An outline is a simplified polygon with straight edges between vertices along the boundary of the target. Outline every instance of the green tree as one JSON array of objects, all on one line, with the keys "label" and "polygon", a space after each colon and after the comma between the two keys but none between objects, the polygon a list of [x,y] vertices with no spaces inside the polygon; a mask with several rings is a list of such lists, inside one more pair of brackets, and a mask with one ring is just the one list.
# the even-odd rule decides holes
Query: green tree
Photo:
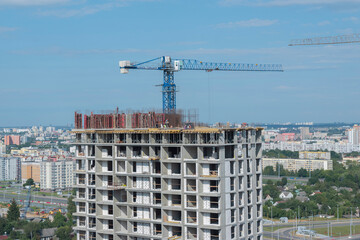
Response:
[{"label": "green tree", "polygon": [[53,226],[58,228],[61,227],[65,226],[66,222],[66,220],[67,220],[65,216],[64,216],[59,212],[58,212],[54,215]]},{"label": "green tree", "polygon": [[286,177],[283,177],[281,180],[281,186],[285,186],[287,183],[288,182]]},{"label": "green tree", "polygon": [[59,239],[60,240],[66,240],[71,239],[71,234],[72,230],[71,226],[63,226],[65,227],[61,227],[57,229],[55,235],[56,233],[56,235]]},{"label": "green tree", "polygon": [[39,223],[32,222],[28,222],[24,227],[24,233],[26,237],[26,239],[40,239],[41,228]]},{"label": "green tree", "polygon": [[300,169],[299,169],[298,173],[298,177],[307,177],[308,175],[308,171],[306,169],[302,168]]},{"label": "green tree", "polygon": [[20,211],[18,206],[15,200],[16,199],[13,199],[8,210],[7,215],[7,220],[11,222],[14,221],[18,221],[20,217]]},{"label": "green tree", "polygon": [[69,220],[69,222],[68,220],[69,225],[73,225],[73,213],[76,212],[76,206],[73,200],[75,198],[72,196],[71,195],[68,199],[67,216]]},{"label": "green tree", "polygon": [[275,172],[272,166],[266,166],[263,171],[263,175],[275,175]]},{"label": "green tree", "polygon": [[26,186],[31,186],[35,184],[34,180],[31,178],[27,179],[27,181],[23,184],[24,188]]}]

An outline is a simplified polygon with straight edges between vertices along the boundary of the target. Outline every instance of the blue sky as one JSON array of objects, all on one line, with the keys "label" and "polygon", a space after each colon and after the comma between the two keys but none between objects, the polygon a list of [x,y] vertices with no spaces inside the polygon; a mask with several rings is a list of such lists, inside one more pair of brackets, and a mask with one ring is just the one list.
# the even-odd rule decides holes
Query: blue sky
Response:
[{"label": "blue sky", "polygon": [[8,126],[41,124],[65,125],[73,122],[74,110],[88,111],[92,110],[131,109],[161,108],[161,90],[153,85],[162,83],[162,73],[157,71],[131,71],[127,76],[119,73],[118,60],[142,61],[165,55],[169,55],[175,58],[192,58],[204,61],[250,63],[283,63],[285,73],[238,72],[211,72],[193,71],[176,73],[175,80],[180,91],[177,95],[177,108],[198,108],[201,120],[207,122],[286,122],[290,121],[339,122],[359,122],[360,114],[358,107],[360,97],[360,44],[296,47],[287,47],[291,39],[348,34],[360,32],[360,0],[209,0],[205,1],[175,0],[30,0],[0,0],[0,126]]}]

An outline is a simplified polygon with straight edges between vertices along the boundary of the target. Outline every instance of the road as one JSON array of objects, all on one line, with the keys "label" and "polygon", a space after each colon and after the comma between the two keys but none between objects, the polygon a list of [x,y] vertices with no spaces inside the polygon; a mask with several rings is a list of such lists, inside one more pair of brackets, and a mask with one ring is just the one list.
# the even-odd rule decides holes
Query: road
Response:
[{"label": "road", "polygon": [[[52,205],[65,206],[67,203],[67,198],[62,198],[46,196],[37,195],[32,193],[31,196],[32,205],[37,203],[38,204],[42,205],[43,204],[48,204]],[[20,201],[21,205],[23,202],[23,201],[27,199],[27,195],[25,194],[18,194],[2,193],[0,196],[0,202],[9,202],[13,199]]]},{"label": "road", "polygon": [[[289,227],[287,228],[282,228],[277,230],[272,233],[267,231],[264,231],[264,237],[268,239],[278,239],[278,235],[280,240],[300,240],[309,239],[311,238],[307,237],[292,236],[293,232],[296,231],[296,226],[295,228],[293,224],[280,224],[281,227]],[[326,221],[318,221],[310,224],[311,228],[311,229],[316,228],[327,228],[328,226],[328,222]],[[340,222],[331,221],[331,223],[332,227],[337,226],[349,226],[349,221],[345,222],[338,221]],[[348,235],[343,237],[332,237],[316,238],[318,239],[331,240],[329,239],[340,240],[349,239]],[[360,225],[360,221],[354,219],[353,224],[354,225]],[[308,227],[309,226],[307,222],[303,222],[298,226],[304,226]],[[360,235],[352,235],[354,236],[350,239],[360,239]],[[266,227],[271,227],[271,225],[266,225]],[[274,227],[279,226],[274,224]]]}]

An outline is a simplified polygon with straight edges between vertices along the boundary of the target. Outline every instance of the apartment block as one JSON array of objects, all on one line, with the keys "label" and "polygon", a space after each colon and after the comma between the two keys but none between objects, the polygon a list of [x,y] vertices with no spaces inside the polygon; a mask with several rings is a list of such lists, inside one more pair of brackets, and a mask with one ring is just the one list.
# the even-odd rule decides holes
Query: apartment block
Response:
[{"label": "apartment block", "polygon": [[263,239],[262,220],[262,158],[261,128],[215,128],[199,127],[191,128],[149,128],[75,129],[76,165],[76,196],[75,201],[77,210],[74,214],[76,221],[77,240],[113,239],[122,240],[199,239],[203,240],[242,239]]},{"label": "apartment block", "polygon": [[7,145],[20,145],[20,136],[18,135],[6,135],[4,138],[4,144]]},{"label": "apartment block", "polygon": [[331,154],[330,152],[326,152],[310,151],[300,151],[299,154],[299,159],[317,159],[330,160],[331,156]]},{"label": "apartment block", "polygon": [[4,157],[0,157],[0,181],[15,180],[19,180],[21,177],[21,160],[19,157],[3,156]]},{"label": "apartment block", "polygon": [[21,163],[22,167],[21,174],[22,182],[26,183],[25,182],[30,178],[33,179],[35,183],[40,183],[40,167],[41,163],[39,162],[31,161],[33,162],[25,162],[25,161]]},{"label": "apartment block", "polygon": [[298,171],[301,169],[305,169],[309,171],[313,171],[318,169],[321,170],[333,170],[333,164],[332,160],[328,159],[292,159],[272,158],[263,158],[262,161],[262,165],[263,169],[268,166],[272,166],[275,171],[276,169],[277,164],[278,164],[282,165],[284,169],[291,171]]},{"label": "apartment block", "polygon": [[44,161],[40,163],[40,185],[41,189],[59,190],[64,189],[72,188],[74,183],[74,172],[75,164],[73,159],[63,159],[65,160],[49,161]]}]

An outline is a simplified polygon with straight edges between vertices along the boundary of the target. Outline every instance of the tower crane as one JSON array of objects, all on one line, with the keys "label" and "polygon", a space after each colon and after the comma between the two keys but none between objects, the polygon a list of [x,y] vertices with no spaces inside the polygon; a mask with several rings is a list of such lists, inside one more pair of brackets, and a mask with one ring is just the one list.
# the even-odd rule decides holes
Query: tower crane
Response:
[{"label": "tower crane", "polygon": [[310,38],[302,39],[298,39],[292,40],[289,46],[293,46],[310,45],[321,45],[340,44],[359,43],[360,43],[360,35],[358,32],[357,34],[345,35],[334,36],[324,37]]},{"label": "tower crane", "polygon": [[256,71],[263,72],[267,71],[274,72],[283,72],[282,64],[258,64],[236,63],[226,63],[204,62],[192,59],[173,59],[169,56],[164,56],[138,63],[133,63],[129,61],[119,61],[120,72],[124,74],[129,72],[130,69],[147,70],[159,70],[163,71],[163,79],[162,90],[163,112],[167,114],[176,110],[176,85],[174,79],[174,73],[183,70],[203,70],[208,72],[215,71]]}]

